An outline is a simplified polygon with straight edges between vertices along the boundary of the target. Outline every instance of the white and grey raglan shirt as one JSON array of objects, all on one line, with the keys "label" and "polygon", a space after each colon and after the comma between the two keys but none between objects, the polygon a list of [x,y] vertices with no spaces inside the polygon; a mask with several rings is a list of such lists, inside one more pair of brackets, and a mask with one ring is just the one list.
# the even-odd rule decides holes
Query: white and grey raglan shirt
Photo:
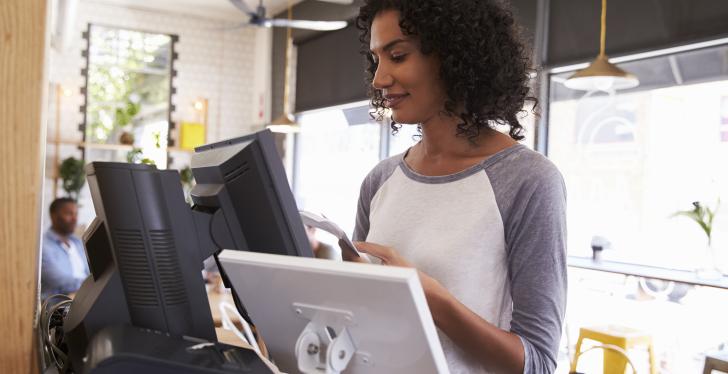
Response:
[{"label": "white and grey raglan shirt", "polygon": [[[354,239],[392,247],[416,267],[439,281],[462,303],[487,321],[520,337],[525,351],[525,373],[550,373],[554,372],[566,301],[566,192],[562,176],[553,164],[542,155],[519,144],[510,147],[461,172],[445,176],[426,176],[415,173],[404,161],[405,153],[382,161],[368,174],[361,186]],[[487,373],[478,362],[459,348],[441,331],[440,338],[451,373]]]}]

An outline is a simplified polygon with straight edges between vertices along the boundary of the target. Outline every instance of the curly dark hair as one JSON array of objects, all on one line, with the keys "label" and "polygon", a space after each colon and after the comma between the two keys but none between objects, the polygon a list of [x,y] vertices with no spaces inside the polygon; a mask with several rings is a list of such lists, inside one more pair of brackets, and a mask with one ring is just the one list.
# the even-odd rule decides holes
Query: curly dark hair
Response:
[{"label": "curly dark hair", "polygon": [[[497,0],[365,0],[356,20],[357,27],[360,31],[361,51],[367,59],[366,80],[372,105],[375,109],[373,116],[380,121],[383,117],[386,104],[381,92],[371,85],[378,65],[369,51],[371,25],[376,15],[383,10],[397,10],[400,14],[400,27],[405,35],[418,37],[422,54],[436,53],[440,61],[440,77],[445,84],[447,97],[444,110],[447,115],[458,116],[462,121],[457,126],[456,135],[466,137],[473,143],[483,129],[504,125],[509,126],[509,136],[517,141],[523,139],[523,129],[516,116],[522,111],[526,100],[533,103],[532,112],[536,111],[538,100],[530,95],[529,76],[531,63],[530,52],[521,38],[520,30],[515,23],[513,15],[506,5]],[[396,133],[401,125],[392,120],[392,131]],[[455,113],[459,103],[465,105],[462,113]]]}]

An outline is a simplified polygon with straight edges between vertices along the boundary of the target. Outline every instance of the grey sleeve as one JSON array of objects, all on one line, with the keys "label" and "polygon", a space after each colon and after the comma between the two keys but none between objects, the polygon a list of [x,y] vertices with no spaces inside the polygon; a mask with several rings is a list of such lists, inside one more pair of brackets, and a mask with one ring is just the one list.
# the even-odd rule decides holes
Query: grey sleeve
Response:
[{"label": "grey sleeve", "polygon": [[360,188],[360,193],[358,201],[354,233],[351,240],[358,241],[365,241],[369,232],[370,224],[369,218],[370,210],[370,204],[376,193],[384,182],[389,178],[399,165],[400,160],[404,157],[400,154],[389,158],[382,161],[370,171],[363,181]]},{"label": "grey sleeve", "polygon": [[[525,351],[524,373],[554,373],[566,303],[567,282],[566,261],[566,191],[562,176],[551,162],[541,157],[523,168],[513,168],[516,163],[507,163],[511,166],[500,171],[509,174],[505,179],[506,183],[500,186],[501,194],[499,204],[503,216],[508,254],[508,268],[513,308],[511,331],[520,337]],[[513,174],[514,169],[521,175],[527,175],[524,181]]]},{"label": "grey sleeve", "polygon": [[364,179],[360,188],[360,193],[357,206],[356,218],[354,232],[352,238],[355,241],[365,241],[369,230],[369,210],[371,199],[370,192],[371,188],[369,187],[371,174]]}]

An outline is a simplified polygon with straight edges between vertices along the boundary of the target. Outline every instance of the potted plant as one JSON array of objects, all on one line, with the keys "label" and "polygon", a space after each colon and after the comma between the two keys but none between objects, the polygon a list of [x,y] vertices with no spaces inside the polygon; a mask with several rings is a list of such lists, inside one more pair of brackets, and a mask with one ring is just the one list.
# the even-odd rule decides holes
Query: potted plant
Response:
[{"label": "potted plant", "polygon": [[73,157],[69,157],[64,159],[59,167],[59,175],[62,180],[62,186],[68,197],[78,200],[79,194],[85,182],[84,164],[83,160],[80,160]]},{"label": "potted plant", "polygon": [[126,158],[128,163],[141,164],[151,165],[156,166],[154,160],[144,157],[143,152],[144,151],[140,148],[135,147],[126,154]]},{"label": "potted plant", "polygon": [[698,277],[709,279],[716,279],[722,277],[722,274],[718,268],[716,263],[717,255],[712,242],[713,222],[720,203],[719,199],[714,209],[698,201],[692,202],[693,208],[689,210],[679,211],[673,214],[673,217],[680,216],[688,217],[699,225],[702,230],[706,235],[707,239],[707,243],[705,247],[706,254],[703,266],[696,270]]},{"label": "potted plant", "polygon": [[192,205],[191,192],[192,188],[194,187],[195,183],[194,177],[190,166],[189,165],[184,168],[180,170],[180,179],[183,187],[183,191],[185,196],[185,200],[186,200],[188,204]]},{"label": "potted plant", "polygon": [[139,113],[141,106],[138,99],[131,97],[126,99],[126,101],[123,107],[116,108],[114,121],[116,127],[122,130],[119,140],[120,144],[131,145],[134,143],[134,136],[131,129],[132,120]]}]

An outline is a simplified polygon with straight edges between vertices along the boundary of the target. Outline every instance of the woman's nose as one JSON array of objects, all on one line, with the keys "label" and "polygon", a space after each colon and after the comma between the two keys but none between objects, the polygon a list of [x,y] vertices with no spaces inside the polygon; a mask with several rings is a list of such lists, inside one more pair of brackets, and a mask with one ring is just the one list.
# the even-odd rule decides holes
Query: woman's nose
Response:
[{"label": "woman's nose", "polygon": [[383,89],[388,87],[393,84],[394,80],[390,72],[380,64],[377,68],[375,72],[372,84],[375,89]]}]

